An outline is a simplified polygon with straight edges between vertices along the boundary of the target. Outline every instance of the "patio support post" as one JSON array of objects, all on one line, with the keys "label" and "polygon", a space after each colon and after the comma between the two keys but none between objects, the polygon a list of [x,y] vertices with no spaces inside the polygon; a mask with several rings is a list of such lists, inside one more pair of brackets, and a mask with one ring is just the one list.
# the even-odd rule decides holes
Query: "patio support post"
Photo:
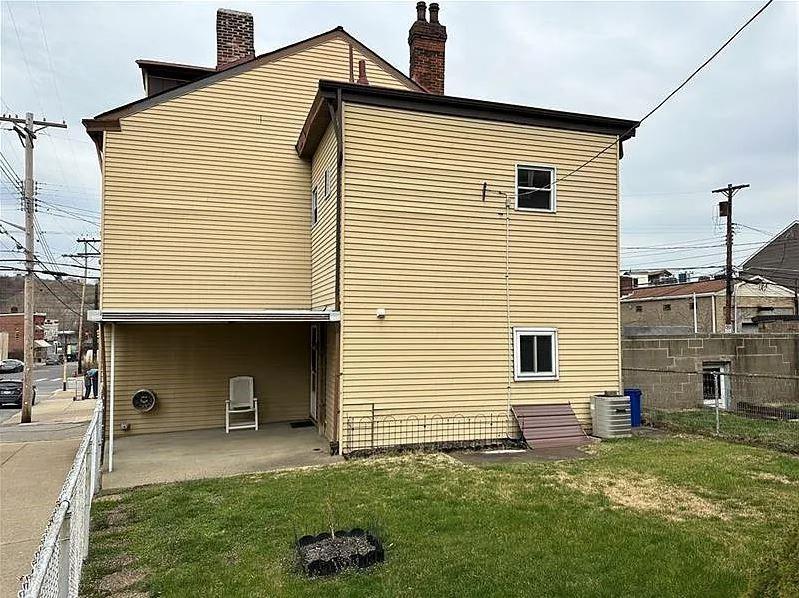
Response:
[{"label": "patio support post", "polygon": [[110,397],[109,420],[109,440],[108,469],[109,473],[113,471],[114,434],[115,427],[114,418],[115,392],[115,334],[116,324],[111,323],[111,349],[110,362],[111,366],[110,381]]}]

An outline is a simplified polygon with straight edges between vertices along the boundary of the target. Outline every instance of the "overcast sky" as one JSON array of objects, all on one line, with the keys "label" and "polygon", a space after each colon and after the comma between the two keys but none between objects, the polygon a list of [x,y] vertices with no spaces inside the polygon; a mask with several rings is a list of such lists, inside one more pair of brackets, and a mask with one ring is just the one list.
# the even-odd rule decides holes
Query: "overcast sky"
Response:
[{"label": "overcast sky", "polygon": [[[249,11],[255,15],[256,53],[263,53],[340,25],[404,72],[408,62],[407,30],[415,17],[415,1],[395,3],[87,2],[4,2],[2,9],[2,112],[32,112],[52,120],[66,119],[68,131],[50,129],[39,138],[36,154],[36,177],[43,202],[38,213],[47,243],[56,255],[76,249],[74,239],[80,234],[95,234],[99,207],[99,172],[95,150],[79,120],[143,96],[137,57],[211,66],[215,65],[215,11],[219,6]],[[692,268],[723,263],[722,230],[711,190],[733,182],[752,185],[736,197],[734,222],[739,222],[737,264],[760,243],[799,217],[799,142],[798,17],[796,3],[775,2],[686,88],[640,128],[635,139],[626,143],[621,168],[622,208],[622,245],[626,248],[665,246],[695,248],[678,250],[624,249],[622,266]],[[439,19],[448,27],[446,86],[447,94],[619,117],[640,118],[717,48],[763,4],[747,2],[454,2],[443,0]],[[18,196],[3,177],[0,219],[22,222]],[[1,131],[2,154],[21,176],[23,151],[13,132]],[[1,260],[13,257],[8,238],[0,239]]]}]

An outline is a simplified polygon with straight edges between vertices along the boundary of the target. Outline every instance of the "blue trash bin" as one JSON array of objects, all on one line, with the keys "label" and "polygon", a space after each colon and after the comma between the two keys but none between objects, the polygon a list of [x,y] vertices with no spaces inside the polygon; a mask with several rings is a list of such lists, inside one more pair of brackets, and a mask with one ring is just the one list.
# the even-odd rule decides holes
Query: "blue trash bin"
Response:
[{"label": "blue trash bin", "polygon": [[641,404],[642,390],[635,388],[630,388],[628,389],[624,389],[624,394],[630,398],[631,427],[637,427],[641,426]]}]

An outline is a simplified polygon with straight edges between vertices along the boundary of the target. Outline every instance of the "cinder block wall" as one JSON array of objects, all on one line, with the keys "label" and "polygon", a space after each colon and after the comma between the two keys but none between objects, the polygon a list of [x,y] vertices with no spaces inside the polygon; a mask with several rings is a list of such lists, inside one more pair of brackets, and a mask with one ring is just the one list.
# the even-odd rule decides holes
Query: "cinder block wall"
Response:
[{"label": "cinder block wall", "polygon": [[[662,408],[688,408],[702,403],[702,362],[730,362],[730,373],[748,373],[799,376],[799,334],[748,334],[716,335],[685,335],[650,338],[623,338],[622,343],[622,375],[624,388],[641,388],[646,406]],[[735,408],[738,402],[745,401],[758,404],[783,403],[799,403],[799,380],[731,376],[731,407]]]}]

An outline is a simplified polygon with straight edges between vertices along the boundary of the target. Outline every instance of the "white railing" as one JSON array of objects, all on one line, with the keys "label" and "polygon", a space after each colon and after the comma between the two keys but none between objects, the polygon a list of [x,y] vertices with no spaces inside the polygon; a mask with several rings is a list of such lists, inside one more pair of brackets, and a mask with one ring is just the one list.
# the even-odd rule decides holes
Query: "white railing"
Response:
[{"label": "white railing", "polygon": [[82,567],[88,551],[91,501],[100,488],[103,435],[103,403],[98,400],[90,423],[56,502],[55,507],[31,564],[31,572],[22,579],[18,597],[23,598],[72,598],[78,596]]}]

